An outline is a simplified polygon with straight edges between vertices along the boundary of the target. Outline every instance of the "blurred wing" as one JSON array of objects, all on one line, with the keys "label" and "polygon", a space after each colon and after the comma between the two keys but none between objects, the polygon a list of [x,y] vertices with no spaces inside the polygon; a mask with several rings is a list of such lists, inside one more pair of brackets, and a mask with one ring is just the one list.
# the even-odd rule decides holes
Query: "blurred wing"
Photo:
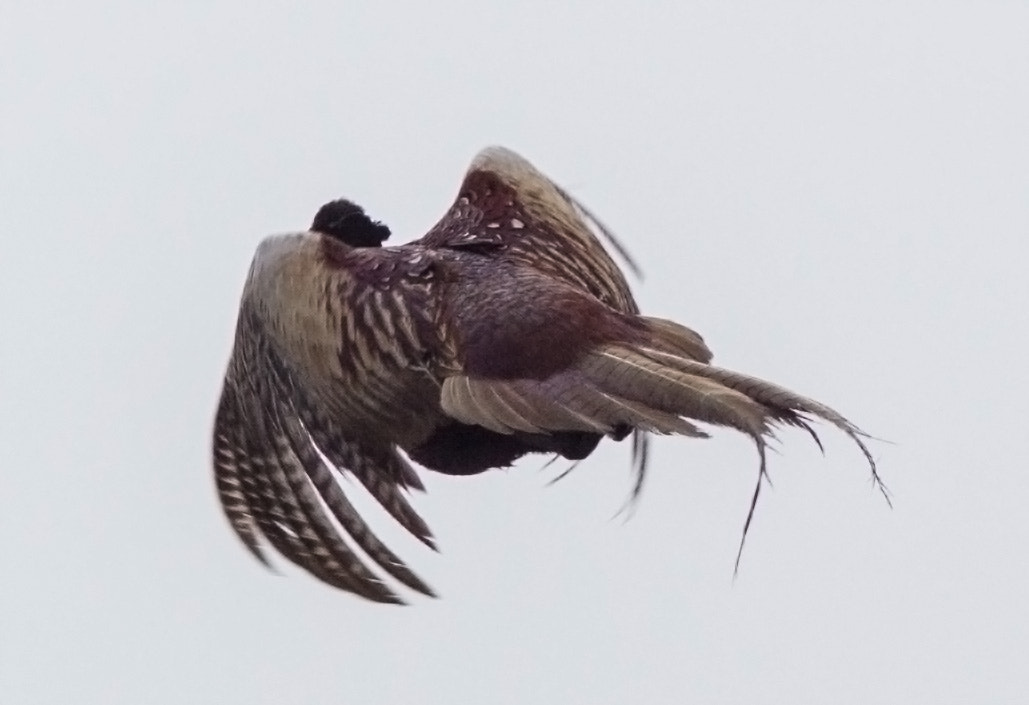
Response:
[{"label": "blurred wing", "polygon": [[[408,333],[396,333],[388,340],[354,322],[374,318],[380,325],[386,317],[402,328],[403,282],[397,281],[392,310],[384,310],[373,294],[360,302],[352,296],[356,265],[342,256],[327,264],[319,236],[303,235],[269,239],[259,248],[244,294],[233,352],[216,416],[213,453],[216,482],[223,508],[235,532],[253,554],[267,564],[260,545],[262,537],[285,557],[328,584],[379,602],[402,602],[372,566],[412,589],[430,596],[434,592],[370,531],[333,476],[332,467],[354,474],[400,524],[432,548],[432,534],[401,493],[405,487],[422,487],[415,473],[383,431],[378,415],[389,415],[391,365],[403,367],[408,352],[422,344],[410,322]],[[399,394],[405,414],[411,412],[410,400]],[[367,428],[378,428],[379,436],[368,434]],[[417,269],[406,272],[417,280]],[[368,392],[369,379],[378,383]],[[374,314],[365,309],[380,306]]]}]

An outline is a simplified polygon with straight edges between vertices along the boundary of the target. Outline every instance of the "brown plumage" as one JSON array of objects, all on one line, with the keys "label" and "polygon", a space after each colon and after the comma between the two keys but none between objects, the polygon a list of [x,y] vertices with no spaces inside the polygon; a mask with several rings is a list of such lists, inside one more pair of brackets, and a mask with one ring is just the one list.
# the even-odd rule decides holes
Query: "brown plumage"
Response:
[{"label": "brown plumage", "polygon": [[[444,216],[418,243],[429,248],[477,253],[495,261],[521,264],[583,290],[620,313],[636,314],[640,311],[623,273],[597,239],[597,233],[615,248],[637,275],[639,268],[607,227],[580,204],[521,157],[508,150],[496,147],[483,150],[473,161],[461,185],[454,203]],[[423,445],[409,450],[414,461],[444,472],[469,473],[511,464],[528,449],[553,452],[577,461],[591,453],[604,435],[591,432],[558,433],[556,437],[532,438],[521,432],[509,435],[493,433],[479,425],[451,422],[438,429]],[[638,479],[634,494],[638,494],[644,477],[648,450],[647,432],[633,428],[633,467]],[[631,429],[621,427],[610,435],[621,441]],[[530,339],[542,341],[535,333]]]},{"label": "brown plumage", "polygon": [[700,335],[674,322],[641,316],[622,273],[598,241],[597,232],[619,247],[595,218],[523,159],[506,150],[491,147],[475,159],[449,212],[422,239],[401,247],[380,247],[390,231],[344,200],[325,205],[308,232],[266,238],[258,247],[242,298],[235,343],[216,417],[213,454],[217,488],[230,525],[253,554],[266,563],[261,537],[291,561],[331,585],[379,602],[402,602],[382,574],[424,595],[434,594],[368,528],[333,477],[334,470],[354,475],[399,523],[429,546],[435,546],[429,529],[408,503],[404,490],[424,488],[404,454],[431,469],[452,474],[470,474],[508,465],[528,453],[550,453],[577,460],[589,455],[604,436],[619,440],[633,433],[638,483],[646,466],[646,432],[706,437],[696,422],[735,428],[753,438],[760,455],[760,474],[744,530],[745,538],[765,470],[765,447],[775,425],[808,426],[813,417],[835,424],[856,442],[878,476],[859,429],[830,408],[769,383],[710,365],[711,354]]}]

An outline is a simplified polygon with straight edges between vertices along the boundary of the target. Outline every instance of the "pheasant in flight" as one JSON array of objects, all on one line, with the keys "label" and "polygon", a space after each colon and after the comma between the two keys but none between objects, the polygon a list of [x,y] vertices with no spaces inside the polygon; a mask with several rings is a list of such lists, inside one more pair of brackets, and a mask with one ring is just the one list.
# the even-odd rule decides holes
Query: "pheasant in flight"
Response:
[{"label": "pheasant in flight", "polygon": [[735,428],[753,439],[760,457],[759,475],[744,529],[745,538],[765,473],[765,446],[776,424],[803,427],[819,442],[808,422],[818,418],[839,428],[856,442],[879,479],[862,431],[827,406],[770,383],[711,365],[711,353],[699,334],[675,322],[641,315],[623,274],[597,238],[600,234],[636,269],[622,247],[590,212],[516,153],[493,146],[475,157],[448,212],[424,237],[406,245],[383,247],[391,232],[345,199],[322,206],[307,232],[268,237],[258,246],[242,296],[234,345],[216,414],[213,444],[214,475],[221,503],[234,532],[258,559],[268,565],[262,539],[288,559],[330,585],[378,602],[403,603],[386,576],[419,593],[434,594],[367,526],[337,482],[333,472],[352,474],[407,531],[435,549],[430,529],[407,502],[406,491],[425,488],[410,461],[445,474],[468,475],[510,465],[531,452],[578,460],[590,455],[604,437],[620,440],[632,436],[638,492],[647,463],[647,433],[706,437],[699,423]]}]

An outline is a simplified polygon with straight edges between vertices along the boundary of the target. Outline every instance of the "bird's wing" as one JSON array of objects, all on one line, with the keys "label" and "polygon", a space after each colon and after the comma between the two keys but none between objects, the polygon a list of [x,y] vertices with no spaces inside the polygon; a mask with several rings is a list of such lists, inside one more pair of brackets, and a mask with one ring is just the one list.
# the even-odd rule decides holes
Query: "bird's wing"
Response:
[{"label": "bird's wing", "polygon": [[[610,230],[584,206],[526,160],[509,149],[494,146],[482,150],[472,161],[453,204],[442,218],[419,242],[428,247],[474,250],[501,259],[528,266],[584,291],[621,313],[638,314],[639,309],[624,274],[601,244],[598,234],[612,246],[638,277],[640,270],[628,252]],[[639,495],[646,472],[649,442],[646,430],[633,430],[632,468],[637,478],[633,496]]]},{"label": "bird's wing", "polygon": [[477,250],[532,267],[590,293],[609,306],[624,313],[636,313],[638,308],[623,274],[597,238],[598,233],[609,242],[638,275],[638,269],[625,249],[602,223],[566,192],[519,155],[503,147],[490,147],[481,151],[472,161],[453,204],[442,218],[419,242],[429,247]]},{"label": "bird's wing", "polygon": [[423,319],[433,308],[423,299],[432,275],[417,256],[384,250],[360,251],[338,246],[318,234],[270,237],[258,249],[243,296],[234,347],[216,417],[213,453],[215,478],[224,511],[240,539],[264,563],[260,536],[290,560],[329,584],[380,602],[401,601],[366,560],[404,585],[430,596],[433,592],[375,537],[334,479],[331,466],[354,475],[401,525],[429,546],[434,546],[430,530],[401,494],[404,487],[421,487],[417,475],[396,449],[389,434],[394,419],[397,428],[412,428],[432,420],[415,418],[421,407],[436,409],[435,384],[429,380],[419,400],[416,368],[432,345],[429,321]]}]

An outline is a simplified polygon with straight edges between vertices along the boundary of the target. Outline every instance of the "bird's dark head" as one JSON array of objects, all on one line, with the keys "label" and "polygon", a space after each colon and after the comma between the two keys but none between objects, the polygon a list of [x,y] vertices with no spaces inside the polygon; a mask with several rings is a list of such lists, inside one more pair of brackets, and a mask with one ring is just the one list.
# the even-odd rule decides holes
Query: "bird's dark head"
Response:
[{"label": "bird's dark head", "polygon": [[353,247],[380,247],[383,242],[388,239],[391,233],[389,227],[380,222],[371,220],[360,206],[344,199],[338,199],[325,204],[318,210],[310,229],[313,231],[325,234]]}]

